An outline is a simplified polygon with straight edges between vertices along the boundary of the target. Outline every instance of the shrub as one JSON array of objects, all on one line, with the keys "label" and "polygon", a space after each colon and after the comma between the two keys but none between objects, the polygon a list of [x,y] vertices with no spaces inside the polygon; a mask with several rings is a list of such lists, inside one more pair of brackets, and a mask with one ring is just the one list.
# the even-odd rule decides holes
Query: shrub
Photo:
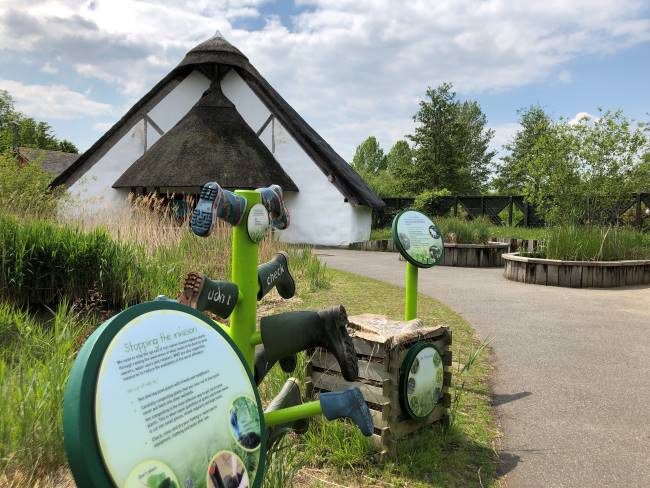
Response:
[{"label": "shrub", "polygon": [[437,213],[438,207],[437,209],[438,200],[442,197],[451,195],[450,191],[444,188],[440,190],[426,190],[417,195],[412,206],[417,210],[428,215],[433,215]]},{"label": "shrub", "polygon": [[445,242],[450,242],[462,244],[480,244],[487,243],[491,237],[492,229],[492,224],[488,218],[481,217],[471,220],[466,220],[453,217],[438,217],[434,219],[442,232]]}]

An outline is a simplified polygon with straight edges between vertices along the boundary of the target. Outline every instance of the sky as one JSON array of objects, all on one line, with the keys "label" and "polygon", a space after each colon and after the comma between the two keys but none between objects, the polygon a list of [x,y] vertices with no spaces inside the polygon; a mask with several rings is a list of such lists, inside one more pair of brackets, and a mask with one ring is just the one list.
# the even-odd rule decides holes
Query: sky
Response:
[{"label": "sky", "polygon": [[635,120],[650,120],[650,2],[646,0],[537,0],[519,1],[421,0],[398,1],[376,0],[57,0],[0,0],[0,86],[14,97],[18,110],[50,124],[58,137],[69,139],[84,151],[184,57],[187,50],[218,32],[241,50],[277,91],[349,162],[357,145],[372,134],[386,150],[414,129],[413,116],[427,88],[451,81],[460,99],[478,100],[495,134],[492,145],[497,150],[517,132],[518,110],[537,103],[554,117],[574,118],[581,113],[597,115],[599,108],[621,110]]}]

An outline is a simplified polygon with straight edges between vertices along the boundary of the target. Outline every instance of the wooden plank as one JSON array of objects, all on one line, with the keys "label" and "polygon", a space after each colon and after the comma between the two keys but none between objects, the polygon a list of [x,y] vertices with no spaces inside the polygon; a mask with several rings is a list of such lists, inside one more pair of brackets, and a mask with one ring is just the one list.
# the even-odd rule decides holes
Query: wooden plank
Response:
[{"label": "wooden plank", "polygon": [[[359,375],[362,378],[373,381],[382,382],[386,380],[390,380],[390,375],[385,369],[385,365],[380,363],[358,359]],[[319,349],[313,355],[310,361],[313,366],[323,370],[332,371],[337,373],[341,373],[340,365],[334,356],[330,353]]]},{"label": "wooden plank", "polygon": [[526,263],[520,262],[513,262],[513,263],[517,268],[517,281],[524,283],[526,282]]},{"label": "wooden plank", "polygon": [[434,423],[442,418],[446,414],[446,410],[444,406],[438,404],[434,409],[427,417],[421,420],[407,419],[401,421],[391,422],[390,427],[390,431],[394,439],[398,439],[422,430],[429,427]]},{"label": "wooden plank", "polygon": [[359,388],[367,402],[374,403],[380,405],[388,403],[389,399],[383,395],[383,389],[380,387],[369,385],[359,382],[346,382],[341,376],[330,374],[323,372],[314,371],[312,374],[313,387],[329,391],[336,391],[349,388],[355,386]]},{"label": "wooden plank", "polygon": [[558,268],[558,286],[569,287],[571,282],[571,267],[567,266],[559,265]]},{"label": "wooden plank", "polygon": [[553,286],[557,286],[559,285],[559,281],[558,266],[554,264],[549,264],[547,267],[547,285]]},{"label": "wooden plank", "polygon": [[582,266],[571,266],[571,268],[570,286],[575,288],[579,288],[581,287],[582,279]]},{"label": "wooden plank", "polygon": [[386,353],[385,348],[383,344],[375,343],[356,337],[352,338],[357,353],[372,358],[386,358]]},{"label": "wooden plank", "polygon": [[535,284],[542,285],[546,285],[547,283],[547,266],[543,264],[535,264]]},{"label": "wooden plank", "polygon": [[380,429],[384,428],[389,427],[390,411],[390,405],[386,405],[386,408],[379,410],[369,408],[373,420],[373,424],[376,429]]}]

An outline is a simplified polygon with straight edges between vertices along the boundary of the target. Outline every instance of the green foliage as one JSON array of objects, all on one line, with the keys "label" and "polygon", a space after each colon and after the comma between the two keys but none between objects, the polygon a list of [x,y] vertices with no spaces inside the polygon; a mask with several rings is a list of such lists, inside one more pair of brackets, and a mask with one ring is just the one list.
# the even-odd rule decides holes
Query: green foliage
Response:
[{"label": "green foliage", "polygon": [[44,471],[63,465],[66,460],[63,445],[61,408],[67,379],[77,347],[90,328],[89,323],[73,312],[66,302],[62,302],[52,316],[48,317],[45,323],[24,311],[6,303],[0,303],[0,413],[0,475],[19,469],[23,475],[23,486],[36,486],[31,480]]},{"label": "green foliage", "polygon": [[[9,149],[17,142],[19,146],[31,147],[35,148],[51,150],[57,150],[67,152],[78,153],[78,150],[74,144],[67,140],[60,140],[53,134],[50,126],[45,122],[40,122],[26,116],[20,112],[15,110],[13,100],[10,94],[4,90],[0,90],[0,153]],[[15,132],[17,129],[18,141],[15,141]]]},{"label": "green foliage", "polygon": [[444,241],[446,242],[462,244],[483,244],[488,242],[493,235],[492,230],[493,225],[488,218],[484,217],[468,220],[452,217],[436,217],[434,220],[442,232]]},{"label": "green foliage", "polygon": [[439,190],[425,190],[418,194],[414,200],[413,207],[417,210],[428,215],[436,215],[438,208],[437,206],[440,198],[451,195],[450,191],[444,188]]},{"label": "green foliage", "polygon": [[496,184],[504,188],[522,189],[528,201],[537,206],[548,224],[606,224],[615,221],[618,213],[632,204],[632,195],[635,191],[644,190],[650,182],[649,171],[642,155],[649,150],[645,124],[634,125],[620,112],[603,112],[595,119],[584,118],[574,124],[564,120],[553,122],[536,106],[524,113],[521,120],[523,127],[507,147],[511,153],[504,158]]},{"label": "green foliage", "polygon": [[103,229],[87,232],[79,229],[63,226],[44,220],[17,219],[9,216],[0,216],[0,241],[2,248],[0,259],[0,288],[3,296],[21,304],[54,304],[65,298],[71,301],[91,299],[92,294],[114,306],[119,307],[146,297],[147,262],[143,251],[134,246],[115,243]]},{"label": "green foliage", "polygon": [[413,149],[415,164],[407,176],[408,190],[416,194],[425,189],[437,189],[446,188],[453,193],[467,194],[480,192],[486,185],[494,152],[488,150],[489,143],[493,136],[493,131],[487,128],[487,118],[476,101],[458,101],[450,83],[444,83],[435,89],[429,88],[426,93],[426,98],[420,102],[419,109],[413,119],[417,124],[413,135],[407,137],[415,144]]},{"label": "green foliage", "polygon": [[584,261],[600,261],[640,259],[650,259],[650,234],[645,233],[622,227],[593,227],[559,226],[548,230],[541,252],[545,258],[554,259]]},{"label": "green foliage", "polygon": [[386,169],[387,163],[386,157],[383,150],[374,136],[370,136],[358,146],[353,157],[352,164],[353,168],[362,175],[368,174],[375,175]]},{"label": "green foliage", "polygon": [[527,166],[528,159],[537,157],[536,153],[540,148],[538,143],[542,137],[548,133],[552,126],[552,122],[541,106],[536,105],[520,111],[519,123],[522,127],[515,135],[512,140],[503,146],[504,150],[508,152],[502,159],[497,168],[497,174],[491,185],[501,194],[518,194],[524,191],[528,177]]},{"label": "green foliage", "polygon": [[43,170],[37,162],[32,162],[25,164],[21,164],[13,157],[6,153],[0,155],[0,209],[14,214],[23,215],[28,214],[42,216],[51,216],[55,213],[59,200],[63,197],[65,190],[61,187],[50,189],[51,176]]}]

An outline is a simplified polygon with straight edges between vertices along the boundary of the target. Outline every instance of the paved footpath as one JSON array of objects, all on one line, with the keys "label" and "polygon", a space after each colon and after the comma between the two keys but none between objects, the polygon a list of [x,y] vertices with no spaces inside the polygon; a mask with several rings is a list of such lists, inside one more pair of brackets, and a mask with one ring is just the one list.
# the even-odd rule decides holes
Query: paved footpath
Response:
[{"label": "paved footpath", "polygon": [[[500,472],[508,487],[650,487],[650,287],[601,290],[549,287],[511,282],[502,277],[503,269],[436,267],[420,271],[420,292],[443,302],[465,317],[483,338],[492,337],[495,371],[493,386],[493,403],[503,432]],[[329,266],[403,286],[404,266],[395,253],[385,253],[324,249],[316,251]]]}]

